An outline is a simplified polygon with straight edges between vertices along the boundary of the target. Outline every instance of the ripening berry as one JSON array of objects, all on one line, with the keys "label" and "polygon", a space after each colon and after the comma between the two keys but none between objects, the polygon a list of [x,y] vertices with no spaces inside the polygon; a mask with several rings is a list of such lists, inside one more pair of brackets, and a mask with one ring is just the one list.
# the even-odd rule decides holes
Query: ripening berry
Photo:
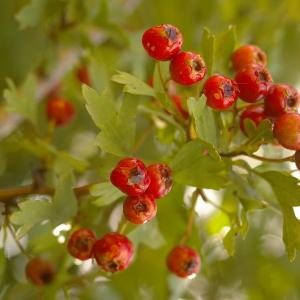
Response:
[{"label": "ripening berry", "polygon": [[280,144],[284,147],[291,150],[300,150],[300,115],[296,113],[286,113],[277,118],[274,125],[273,131],[274,135]]},{"label": "ripening berry", "polygon": [[193,277],[199,272],[200,268],[200,258],[197,252],[193,249],[189,247],[180,245],[175,247],[174,247],[169,254],[167,258],[167,264],[169,271],[173,273],[182,278]]},{"label": "ripening berry", "polygon": [[250,119],[251,120],[255,123],[256,127],[266,118],[264,111],[264,107],[263,105],[255,104],[254,105],[250,105],[245,108],[242,112],[240,116],[240,128],[245,135],[246,135],[245,127],[245,123],[244,123],[246,119]]},{"label": "ripening berry", "polygon": [[224,110],[228,108],[234,104],[238,97],[239,93],[239,89],[237,83],[229,78],[219,75],[213,75],[207,79],[204,85],[203,91],[207,99],[207,105],[214,109],[220,110]]},{"label": "ripening berry", "polygon": [[75,110],[73,104],[62,98],[56,97],[57,98],[52,98],[47,101],[47,109],[46,107],[48,119],[55,122],[56,126],[62,126],[70,122],[74,116],[75,114]]},{"label": "ripening berry", "polygon": [[295,163],[298,170],[300,170],[300,151],[296,151],[294,157]]},{"label": "ripening berry", "polygon": [[263,50],[256,46],[252,45],[243,45],[234,52],[231,57],[233,68],[237,71],[250,64],[254,64],[259,65],[266,66],[267,60],[267,56],[265,52]]},{"label": "ripening berry", "polygon": [[178,29],[174,26],[169,24],[165,24],[161,25],[152,27],[145,31],[142,38],[142,42],[143,46],[149,55],[150,56],[157,60],[164,61],[169,60],[175,56],[181,49],[183,41],[182,35]]},{"label": "ripening berry", "polygon": [[88,70],[86,66],[81,66],[78,70],[77,68],[76,75],[77,79],[82,83],[87,85],[90,86],[91,86],[91,82]]},{"label": "ripening berry", "polygon": [[242,69],[236,74],[235,79],[238,85],[240,92],[239,97],[246,102],[253,103],[261,99],[266,96],[269,88],[272,81],[272,78],[270,74],[267,69],[260,65],[248,65]]},{"label": "ripening berry", "polygon": [[150,177],[150,184],[147,190],[147,193],[153,195],[155,199],[161,198],[165,196],[171,191],[172,187],[173,180],[172,179],[172,172],[171,168],[167,165],[162,163],[156,163],[158,164],[153,164],[147,167],[148,174]]},{"label": "ripening berry", "polygon": [[300,104],[300,96],[297,90],[290,85],[282,84],[273,84],[269,89],[266,97],[264,102],[265,106],[265,113],[267,117],[272,118],[276,118],[285,113],[290,112],[296,112]]},{"label": "ripening berry", "polygon": [[171,97],[171,98],[173,102],[177,109],[180,113],[184,119],[188,119],[189,118],[189,114],[185,108],[184,107],[182,103],[182,97],[178,95],[174,95],[172,96]]},{"label": "ripening berry", "polygon": [[172,60],[170,64],[170,73],[173,80],[178,83],[182,85],[191,85],[203,79],[206,73],[207,69],[204,61],[200,55],[192,52],[181,52],[175,56]]},{"label": "ripening berry", "polygon": [[93,253],[97,263],[104,271],[108,272],[112,272],[112,273],[124,270],[129,266],[132,261],[134,250],[132,242],[125,236],[118,233],[111,232],[105,235],[100,239],[95,242],[93,249]]},{"label": "ripening berry", "polygon": [[69,238],[67,245],[68,252],[74,257],[81,260],[86,260],[91,258],[93,254],[92,252],[93,246],[96,240],[96,237],[93,231],[89,229],[83,228],[82,228],[73,232]]},{"label": "ripening berry", "polygon": [[52,263],[48,261],[41,258],[36,257],[28,262],[26,266],[25,271],[27,279],[31,281],[34,285],[41,286],[43,286],[49,284],[54,280],[55,274],[55,269]]},{"label": "ripening berry", "polygon": [[153,196],[149,194],[142,194],[144,195],[134,196],[128,196],[124,202],[123,205],[123,212],[126,219],[132,223],[137,224],[143,224],[151,220],[156,216],[157,210],[157,205],[155,200]]},{"label": "ripening berry", "polygon": [[134,196],[142,194],[146,191],[150,183],[150,177],[148,176],[146,167],[142,161],[138,159],[134,158],[126,158],[121,160],[111,173],[110,178],[112,184],[125,193],[129,195]]}]

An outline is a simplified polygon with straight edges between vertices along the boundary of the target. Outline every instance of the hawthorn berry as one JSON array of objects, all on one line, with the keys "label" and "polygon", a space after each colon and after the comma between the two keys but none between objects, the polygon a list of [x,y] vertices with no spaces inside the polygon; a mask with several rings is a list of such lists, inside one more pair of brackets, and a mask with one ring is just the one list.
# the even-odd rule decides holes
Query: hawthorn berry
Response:
[{"label": "hawthorn berry", "polygon": [[158,164],[153,164],[147,167],[147,171],[150,178],[150,184],[146,192],[154,196],[154,198],[161,198],[165,196],[171,191],[172,187],[173,180],[172,179],[172,172],[171,168],[167,165],[162,163],[156,163]]},{"label": "hawthorn berry", "polygon": [[91,82],[88,70],[86,66],[81,66],[81,67],[77,69],[76,74],[77,79],[82,83],[87,85],[90,86],[91,84]]},{"label": "hawthorn berry", "polygon": [[171,97],[171,98],[173,102],[177,109],[180,113],[184,119],[188,119],[189,117],[189,113],[187,112],[183,106],[182,101],[182,97],[178,95],[174,95],[172,96]]},{"label": "hawthorn berry", "polygon": [[183,51],[176,55],[172,60],[170,64],[170,73],[173,80],[178,83],[182,85],[191,85],[203,79],[206,73],[207,69],[204,61],[202,57],[198,54],[191,52],[185,52]]},{"label": "hawthorn berry", "polygon": [[86,260],[91,258],[93,254],[92,252],[93,246],[96,240],[96,237],[93,231],[89,229],[83,228],[77,230],[72,233],[68,240],[67,247],[69,253],[74,257],[80,260]]},{"label": "hawthorn berry", "polygon": [[124,202],[123,205],[123,212],[126,219],[132,223],[137,224],[143,224],[153,219],[155,216],[157,212],[157,205],[154,197],[150,194],[142,194],[144,195],[134,196],[128,196]]},{"label": "hawthorn berry", "polygon": [[70,122],[74,116],[75,114],[75,110],[73,105],[68,101],[64,99],[59,97],[54,97],[56,98],[50,98],[47,102],[47,109],[46,107],[48,119],[55,122],[56,126],[62,126]]},{"label": "hawthorn berry", "polygon": [[231,58],[232,62],[233,68],[237,71],[250,64],[256,64],[260,65],[265,66],[267,62],[267,56],[265,52],[260,48],[254,45],[253,45],[247,44],[249,45],[244,45],[239,48],[233,53]]},{"label": "hawthorn berry", "polygon": [[34,285],[41,286],[43,286],[49,284],[54,280],[55,274],[55,269],[52,263],[48,261],[38,257],[37,257],[35,258],[34,258],[28,262],[25,268],[25,272],[27,279],[31,281]]},{"label": "hawthorn berry", "polygon": [[296,113],[286,113],[277,118],[274,125],[273,131],[274,135],[280,144],[284,147],[291,150],[300,150],[300,115]]},{"label": "hawthorn berry", "polygon": [[168,24],[161,25],[152,27],[145,31],[142,37],[142,42],[143,46],[149,55],[150,56],[157,60],[164,61],[169,60],[175,56],[181,49],[183,41],[182,35],[180,31],[175,26]]},{"label": "hawthorn berry", "polygon": [[97,263],[104,271],[113,273],[118,271],[122,271],[128,267],[132,261],[134,250],[132,242],[125,236],[118,233],[113,232],[106,234],[100,239],[95,242],[93,249],[93,253]]},{"label": "hawthorn berry", "polygon": [[268,94],[267,94],[264,102],[265,108],[265,113],[268,117],[272,118],[276,118],[285,113],[290,112],[296,111],[300,105],[300,96],[297,90],[291,86],[286,84],[273,84],[269,89]]},{"label": "hawthorn berry", "polygon": [[263,98],[267,93],[270,85],[272,81],[271,75],[267,69],[260,65],[249,65],[238,71],[235,77],[237,83],[240,91],[239,97],[246,102],[253,103]]},{"label": "hawthorn berry", "polygon": [[237,83],[229,78],[219,75],[213,75],[207,79],[203,87],[203,91],[207,99],[207,105],[214,109],[221,110],[227,109],[234,104],[238,97],[239,93],[239,89]]},{"label": "hawthorn berry", "polygon": [[134,158],[126,158],[121,160],[111,173],[110,178],[112,184],[125,193],[132,196],[136,196],[144,193],[147,189],[150,183],[150,178],[147,172],[146,166],[144,164],[141,160]]},{"label": "hawthorn berry", "polygon": [[245,120],[248,119],[252,120],[255,124],[257,127],[266,117],[264,111],[264,106],[259,104],[254,104],[246,107],[242,112],[240,116],[240,128],[245,135],[246,135],[245,126]]},{"label": "hawthorn berry", "polygon": [[168,255],[167,260],[167,266],[170,272],[174,273],[175,274],[180,277],[185,278],[194,276],[199,272],[200,268],[200,258],[197,252],[193,249],[187,246],[179,245],[175,247],[174,247]]}]

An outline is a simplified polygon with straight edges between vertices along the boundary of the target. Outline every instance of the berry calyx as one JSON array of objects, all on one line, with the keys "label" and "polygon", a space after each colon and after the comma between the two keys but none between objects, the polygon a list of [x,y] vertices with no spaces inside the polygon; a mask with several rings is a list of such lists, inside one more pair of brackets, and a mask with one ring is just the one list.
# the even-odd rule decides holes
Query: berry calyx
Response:
[{"label": "berry calyx", "polygon": [[245,120],[248,119],[252,120],[255,123],[256,127],[266,118],[264,111],[264,107],[263,105],[255,104],[254,105],[250,105],[245,108],[242,112],[240,116],[240,128],[245,135],[248,135],[246,134],[245,125]]},{"label": "berry calyx", "polygon": [[181,49],[183,41],[182,35],[178,28],[172,25],[168,24],[161,25],[152,27],[145,31],[142,37],[142,43],[149,56],[150,56],[157,60],[164,61],[169,60],[175,56]]},{"label": "berry calyx", "polygon": [[108,272],[112,272],[112,273],[124,270],[129,266],[132,261],[134,250],[133,244],[131,242],[127,237],[118,233],[111,232],[105,235],[100,239],[95,242],[93,249],[93,253],[97,263],[104,271]]},{"label": "berry calyx", "polygon": [[170,64],[170,73],[173,80],[178,83],[182,85],[191,85],[196,83],[203,79],[206,73],[207,69],[204,61],[200,55],[192,52],[185,52],[183,51],[176,55],[172,60]]},{"label": "berry calyx", "polygon": [[235,79],[238,85],[240,92],[239,97],[246,102],[253,103],[263,98],[267,94],[269,86],[272,81],[271,74],[263,66],[259,65],[248,65],[242,69],[236,74]]},{"label": "berry calyx", "polygon": [[80,260],[86,260],[92,258],[93,254],[92,250],[94,244],[96,240],[96,237],[93,231],[89,229],[83,228],[82,228],[73,232],[69,238],[67,245],[68,252],[74,257]]},{"label": "berry calyx", "polygon": [[171,168],[167,165],[162,163],[156,163],[158,164],[153,164],[147,167],[147,171],[150,178],[150,184],[147,190],[147,193],[153,195],[155,199],[161,198],[165,196],[171,191],[173,182],[172,177],[172,172]]},{"label": "berry calyx", "polygon": [[55,274],[55,269],[52,263],[48,261],[38,257],[36,257],[28,262],[25,268],[25,272],[27,279],[31,281],[34,285],[41,286],[43,286],[49,284],[54,280]]},{"label": "berry calyx", "polygon": [[265,106],[265,112],[268,117],[272,118],[276,118],[285,113],[289,112],[293,112],[297,111],[297,110],[300,105],[300,96],[297,90],[291,86],[286,84],[274,84],[270,87],[264,102]]},{"label": "berry calyx", "polygon": [[207,79],[203,87],[203,91],[207,99],[207,105],[214,109],[221,110],[227,109],[234,104],[238,97],[239,93],[239,89],[237,83],[233,80],[224,76],[218,75],[213,75]]},{"label": "berry calyx", "polygon": [[126,219],[132,223],[137,224],[143,224],[151,220],[156,216],[157,210],[157,205],[153,195],[143,194],[143,195],[135,196],[131,196],[127,197],[123,204],[123,212]]},{"label": "berry calyx", "polygon": [[286,113],[277,118],[274,125],[273,131],[274,135],[280,144],[284,147],[291,150],[300,150],[300,115],[296,113]]},{"label": "berry calyx", "polygon": [[193,249],[187,246],[180,245],[175,247],[174,247],[169,254],[167,258],[167,266],[170,272],[171,272],[182,278],[193,277],[199,272],[200,268],[200,258],[197,252]]},{"label": "berry calyx", "polygon": [[59,97],[54,97],[56,98],[50,98],[47,102],[47,106],[46,111],[47,109],[47,115],[49,120],[54,122],[56,126],[62,126],[70,122],[73,118],[75,114],[75,110],[73,104],[72,104],[68,101],[64,99]]},{"label": "berry calyx", "polygon": [[111,173],[110,178],[112,184],[125,193],[132,196],[136,196],[144,193],[147,189],[150,183],[150,177],[148,176],[146,167],[142,161],[138,159],[134,158],[126,158],[121,160]]},{"label": "berry calyx", "polygon": [[265,66],[267,62],[267,56],[265,52],[260,48],[254,45],[251,45],[247,44],[249,45],[244,45],[239,48],[233,53],[231,58],[232,62],[233,68],[237,71],[250,64],[253,64]]},{"label": "berry calyx", "polygon": [[76,74],[77,79],[82,83],[87,85],[90,86],[91,84],[91,82],[88,70],[86,66],[81,66],[81,67],[77,69]]}]

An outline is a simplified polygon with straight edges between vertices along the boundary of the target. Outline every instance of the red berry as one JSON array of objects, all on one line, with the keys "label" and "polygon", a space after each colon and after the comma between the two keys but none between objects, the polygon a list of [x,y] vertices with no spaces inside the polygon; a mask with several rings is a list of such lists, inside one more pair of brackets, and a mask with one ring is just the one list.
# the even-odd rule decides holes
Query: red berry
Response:
[{"label": "red berry", "polygon": [[238,97],[239,91],[237,83],[229,78],[219,75],[213,75],[207,79],[203,87],[203,91],[207,99],[207,105],[214,109],[221,110],[227,109],[229,107],[234,104]]},{"label": "red berry", "polygon": [[171,190],[173,181],[172,178],[172,171],[168,165],[161,163],[157,163],[159,164],[153,164],[149,166],[148,165],[147,171],[151,181],[147,191],[148,194],[152,194],[156,199],[159,198],[166,196]]},{"label": "red berry", "polygon": [[272,81],[272,78],[270,74],[267,69],[260,65],[248,65],[242,69],[236,74],[235,79],[238,84],[240,92],[239,97],[243,100],[247,102],[252,103],[257,101],[263,98],[267,94],[269,86]]},{"label": "red berry", "polygon": [[272,118],[276,118],[285,113],[297,111],[297,110],[300,105],[300,96],[297,90],[292,87],[292,86],[284,84],[273,84],[269,89],[268,93],[265,99],[265,112],[268,117]]},{"label": "red berry", "polygon": [[110,179],[113,185],[114,185],[122,191],[127,194],[132,196],[136,196],[144,193],[147,189],[150,183],[150,177],[148,176],[146,167],[142,161],[134,158],[126,158],[121,160],[112,172],[110,176]]},{"label": "red berry", "polygon": [[295,163],[296,165],[298,170],[300,170],[300,151],[296,151],[294,157]]},{"label": "red berry", "polygon": [[127,197],[123,204],[123,211],[126,218],[126,219],[132,223],[137,224],[142,224],[147,222],[151,220],[156,216],[157,210],[157,205],[155,200],[153,196],[152,195],[142,194],[144,195],[135,196],[131,196]]},{"label": "red berry", "polygon": [[89,86],[91,85],[91,82],[88,70],[86,66],[82,66],[77,70],[76,75],[77,79],[82,83],[83,83]]},{"label": "red berry", "polygon": [[173,80],[178,83],[184,85],[191,85],[203,79],[206,73],[207,69],[204,61],[200,55],[192,52],[181,52],[175,56],[172,60],[170,64],[170,73]]},{"label": "red berry", "polygon": [[240,128],[244,134],[246,134],[245,127],[245,120],[248,119],[252,120],[255,124],[257,126],[266,118],[263,105],[255,104],[254,105],[250,105],[245,108],[240,116]]},{"label": "red berry", "polygon": [[291,150],[300,150],[300,115],[296,113],[286,113],[277,118],[274,125],[273,132],[279,143],[284,147]]},{"label": "red berry", "polygon": [[55,269],[52,263],[46,260],[37,257],[29,261],[26,266],[25,270],[26,276],[34,285],[41,286],[49,284],[52,282],[55,276]]},{"label": "red berry", "polygon": [[250,64],[258,64],[264,66],[266,65],[267,61],[267,56],[263,50],[256,46],[252,45],[244,45],[239,48],[233,53],[231,58],[232,60],[233,68],[237,71]]},{"label": "red berry", "polygon": [[125,269],[129,266],[132,261],[134,249],[133,245],[129,239],[125,236],[118,233],[109,233],[104,235],[101,239],[97,240],[93,248],[94,257],[98,265],[105,271],[110,272],[114,272],[121,271]]},{"label": "red berry", "polygon": [[184,119],[188,119],[189,118],[189,114],[184,108],[182,102],[182,97],[177,95],[173,95],[172,97],[171,95],[171,98],[177,109],[180,113]]},{"label": "red berry", "polygon": [[82,228],[73,232],[69,238],[67,245],[68,251],[72,256],[78,259],[82,260],[86,260],[92,257],[93,253],[92,252],[93,246],[96,240],[96,237],[93,231],[89,229]]},{"label": "red berry", "polygon": [[161,25],[152,27],[145,31],[142,38],[142,42],[143,46],[149,55],[150,56],[157,60],[166,61],[164,60],[169,60],[175,56],[180,50],[182,46],[183,40],[182,35],[178,29],[174,26],[169,24],[165,24]]},{"label": "red berry", "polygon": [[169,271],[177,275],[178,276],[183,278],[195,276],[199,271],[200,269],[200,258],[197,252],[191,248],[186,246],[182,246],[180,245],[175,247],[174,247],[169,254],[167,258],[167,264]]},{"label": "red berry", "polygon": [[66,100],[62,98],[56,97],[58,98],[52,98],[47,101],[47,115],[49,120],[54,121],[57,126],[61,126],[66,124],[71,121],[74,116],[75,112],[74,106],[69,102]]}]

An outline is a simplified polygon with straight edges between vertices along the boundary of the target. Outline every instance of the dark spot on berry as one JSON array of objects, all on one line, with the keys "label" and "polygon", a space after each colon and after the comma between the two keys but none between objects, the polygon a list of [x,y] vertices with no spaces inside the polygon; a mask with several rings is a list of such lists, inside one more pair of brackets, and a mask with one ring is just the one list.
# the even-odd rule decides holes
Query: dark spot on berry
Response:
[{"label": "dark spot on berry", "polygon": [[136,167],[137,168],[134,168],[130,171],[129,178],[130,183],[134,184],[138,184],[142,182],[144,178],[144,174],[140,169]]},{"label": "dark spot on berry", "polygon": [[107,269],[111,271],[112,272],[118,271],[119,266],[116,262],[112,261],[109,261],[107,264]]},{"label": "dark spot on berry", "polygon": [[162,179],[162,180],[166,188],[169,189],[172,184],[172,177],[168,168],[162,167],[161,169],[160,167],[160,171],[159,169]]},{"label": "dark spot on berry", "polygon": [[184,267],[184,271],[190,273],[188,272],[193,272],[195,268],[197,265],[197,261],[193,260],[188,261],[186,262]]},{"label": "dark spot on berry", "polygon": [[260,51],[258,51],[257,54],[257,58],[260,62],[264,62],[264,56],[262,52]]},{"label": "dark spot on berry", "polygon": [[193,60],[192,64],[192,68],[197,71],[199,72],[201,71],[203,67],[201,61],[198,59],[194,59],[196,60]]},{"label": "dark spot on berry", "polygon": [[147,210],[147,205],[145,203],[139,202],[134,206],[135,211],[139,213],[142,212],[146,212]]},{"label": "dark spot on berry", "polygon": [[40,273],[40,278],[43,283],[47,284],[51,282],[53,280],[54,276],[53,272],[49,271],[44,271],[41,275]]},{"label": "dark spot on berry", "polygon": [[231,97],[233,94],[233,89],[232,85],[231,85],[227,83],[226,82],[223,86],[223,90],[225,98],[226,97]]},{"label": "dark spot on berry", "polygon": [[84,252],[89,250],[89,239],[85,237],[86,238],[82,238],[76,239],[75,244],[76,249],[78,249],[80,251]]},{"label": "dark spot on berry", "polygon": [[289,97],[287,100],[287,106],[290,107],[294,107],[297,103],[297,99],[296,98],[292,96],[293,97]]},{"label": "dark spot on berry", "polygon": [[176,40],[177,36],[177,32],[175,28],[171,26],[169,26],[165,28],[165,31],[169,39],[172,41]]},{"label": "dark spot on berry", "polygon": [[255,74],[258,78],[260,81],[269,81],[269,79],[270,79],[268,74],[266,73],[268,72],[262,71],[256,71]]}]

